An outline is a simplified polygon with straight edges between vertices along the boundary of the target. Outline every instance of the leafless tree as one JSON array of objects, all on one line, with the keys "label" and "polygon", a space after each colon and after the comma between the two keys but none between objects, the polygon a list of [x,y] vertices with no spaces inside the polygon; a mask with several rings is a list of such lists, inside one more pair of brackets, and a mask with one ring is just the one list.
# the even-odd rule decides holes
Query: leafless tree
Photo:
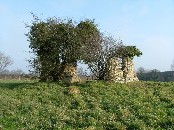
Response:
[{"label": "leafless tree", "polygon": [[117,52],[117,50],[121,45],[122,47],[122,41],[120,39],[116,40],[113,37],[109,36],[105,36],[102,34],[101,34],[99,43],[98,47],[97,47],[89,54],[87,55],[89,56],[88,61],[86,60],[88,62],[85,62],[88,66],[90,70],[97,79],[102,80],[104,79],[106,72],[106,68],[108,59],[115,56]]},{"label": "leafless tree", "polygon": [[7,57],[4,53],[0,52],[0,72],[2,72],[5,68],[13,63],[12,59],[8,56]]}]

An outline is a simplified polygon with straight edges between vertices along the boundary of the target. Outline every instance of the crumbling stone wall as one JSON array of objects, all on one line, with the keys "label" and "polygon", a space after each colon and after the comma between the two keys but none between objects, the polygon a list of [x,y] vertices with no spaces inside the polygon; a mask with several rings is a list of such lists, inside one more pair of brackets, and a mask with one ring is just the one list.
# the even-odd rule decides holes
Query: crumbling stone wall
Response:
[{"label": "crumbling stone wall", "polygon": [[129,82],[138,81],[138,80],[135,70],[133,60],[129,58],[126,58],[122,60],[123,62],[122,63],[124,67],[125,65],[123,72],[124,75],[123,75],[125,82]]},{"label": "crumbling stone wall", "polygon": [[121,70],[122,66],[121,68],[121,64],[118,59],[119,58],[114,57],[112,58],[111,58],[107,61],[107,65],[106,70],[105,80],[115,82],[119,82],[123,83],[124,82],[123,75],[123,71]]},{"label": "crumbling stone wall", "polygon": [[134,81],[138,81],[138,79],[135,72],[134,65],[132,60],[128,58],[129,59],[125,59],[119,60],[119,58],[115,57],[113,57],[108,60],[107,65],[106,71],[105,80],[114,82],[125,83]]},{"label": "crumbling stone wall", "polygon": [[[138,80],[137,76],[135,72],[133,60],[132,60],[128,58],[122,59],[120,61],[120,59],[116,57],[111,57],[107,62],[106,73],[104,79],[107,81],[117,82],[121,83],[125,83],[129,82],[138,81]],[[80,79],[77,74],[77,68],[76,66],[72,64],[67,64],[64,70],[63,79],[63,81],[64,83],[69,84],[76,82],[80,82]]]},{"label": "crumbling stone wall", "polygon": [[80,79],[77,74],[77,67],[75,65],[69,64],[67,66],[66,64],[63,74],[63,82],[68,84],[76,82],[79,82],[80,80]]}]

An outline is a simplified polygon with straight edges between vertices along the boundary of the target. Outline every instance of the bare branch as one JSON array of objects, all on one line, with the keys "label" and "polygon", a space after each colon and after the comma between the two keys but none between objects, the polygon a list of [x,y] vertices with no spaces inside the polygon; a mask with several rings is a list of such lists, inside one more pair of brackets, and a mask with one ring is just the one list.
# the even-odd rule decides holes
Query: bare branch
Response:
[{"label": "bare branch", "polygon": [[1,72],[7,67],[13,63],[13,62],[9,56],[5,56],[1,51],[0,54],[0,72]]}]

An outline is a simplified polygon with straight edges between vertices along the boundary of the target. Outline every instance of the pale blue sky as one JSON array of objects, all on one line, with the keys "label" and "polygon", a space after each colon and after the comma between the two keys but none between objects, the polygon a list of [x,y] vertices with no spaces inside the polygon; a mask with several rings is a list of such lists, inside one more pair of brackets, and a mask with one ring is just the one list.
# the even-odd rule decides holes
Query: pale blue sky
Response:
[{"label": "pale blue sky", "polygon": [[27,32],[27,30],[23,22],[30,23],[32,19],[30,12],[32,12],[42,18],[52,17],[54,16],[62,18],[70,17],[77,21],[87,18],[92,19],[96,19],[96,22],[101,30],[106,32],[110,34],[116,38],[122,39],[125,44],[130,45],[135,45],[143,52],[143,56],[139,58],[135,58],[135,68],[142,67],[149,69],[153,69],[155,68],[161,71],[165,71],[170,70],[170,66],[174,58],[174,0],[0,0],[0,51],[4,52],[5,54],[10,56],[14,60],[14,64],[9,69],[21,69],[27,71],[28,63],[24,60],[29,58],[30,56],[28,52],[29,50],[28,46],[27,37],[23,34]]}]

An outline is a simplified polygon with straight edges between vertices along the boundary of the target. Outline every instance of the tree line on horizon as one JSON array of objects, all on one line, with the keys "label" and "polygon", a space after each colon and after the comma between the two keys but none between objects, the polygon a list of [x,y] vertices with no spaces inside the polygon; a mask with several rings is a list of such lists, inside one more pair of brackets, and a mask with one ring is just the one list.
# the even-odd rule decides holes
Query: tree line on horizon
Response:
[{"label": "tree line on horizon", "polygon": [[147,70],[142,67],[138,68],[137,72],[137,76],[140,81],[156,81],[167,82],[174,81],[174,71],[172,67],[174,64],[171,64],[171,71],[160,72],[160,71],[156,69],[148,70]]},{"label": "tree line on horizon", "polygon": [[[26,73],[22,70],[21,69],[11,70],[11,71],[6,68],[14,63],[13,62],[12,60],[8,55],[7,57],[4,53],[0,52],[0,79],[31,79],[29,78],[34,77],[37,75],[30,73]],[[173,63],[171,65],[171,71],[160,72],[160,71],[156,69],[150,70],[148,70],[142,67],[139,67],[136,72],[137,74],[138,79],[141,81],[158,81],[167,82],[174,81],[174,60]],[[82,68],[78,68],[78,75],[83,78],[88,79],[88,78],[91,79],[91,77],[96,78],[94,74],[93,76],[93,73],[87,73],[87,71]]]}]

